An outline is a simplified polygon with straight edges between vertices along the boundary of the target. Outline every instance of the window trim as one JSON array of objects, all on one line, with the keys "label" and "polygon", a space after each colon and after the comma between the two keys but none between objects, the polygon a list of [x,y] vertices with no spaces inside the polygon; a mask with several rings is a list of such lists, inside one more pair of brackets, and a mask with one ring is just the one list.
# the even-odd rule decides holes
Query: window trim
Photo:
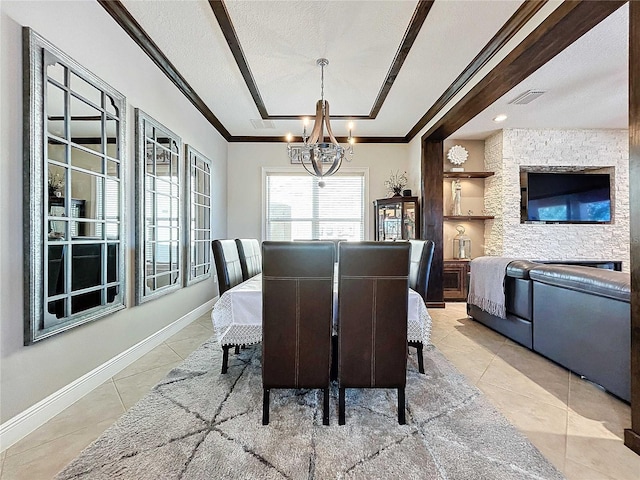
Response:
[{"label": "window trim", "polygon": [[[262,239],[267,240],[267,195],[266,182],[268,174],[298,174],[302,176],[308,176],[310,175],[299,167],[262,167],[261,184],[261,231]],[[343,166],[334,176],[340,176],[346,174],[361,174],[364,178],[363,198],[364,204],[364,223],[363,227],[364,231],[364,240],[367,241],[370,234],[369,230],[371,210],[368,206],[369,202],[369,167],[347,167]]]}]

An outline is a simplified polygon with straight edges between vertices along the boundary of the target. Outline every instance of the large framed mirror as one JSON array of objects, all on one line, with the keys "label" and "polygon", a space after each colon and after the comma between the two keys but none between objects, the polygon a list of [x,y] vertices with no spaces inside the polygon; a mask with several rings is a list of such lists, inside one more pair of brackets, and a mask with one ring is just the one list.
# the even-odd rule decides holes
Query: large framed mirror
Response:
[{"label": "large framed mirror", "polygon": [[183,254],[182,250],[183,228],[183,175],[182,142],[180,137],[139,109],[136,109],[136,173],[137,177],[136,200],[136,210],[137,214],[136,231],[137,244],[136,253],[136,297],[138,305],[171,292],[182,287],[183,279]]},{"label": "large framed mirror", "polygon": [[24,197],[25,285],[25,346],[73,327],[105,316],[125,307],[125,256],[126,222],[124,218],[123,176],[125,171],[125,97],[26,26],[23,30],[24,89]]},{"label": "large framed mirror", "polygon": [[189,285],[210,278],[212,265],[211,254],[211,174],[212,162],[188,144],[185,149],[186,153],[188,200],[187,204],[188,208],[187,217],[189,224],[187,231],[187,267],[186,284]]}]

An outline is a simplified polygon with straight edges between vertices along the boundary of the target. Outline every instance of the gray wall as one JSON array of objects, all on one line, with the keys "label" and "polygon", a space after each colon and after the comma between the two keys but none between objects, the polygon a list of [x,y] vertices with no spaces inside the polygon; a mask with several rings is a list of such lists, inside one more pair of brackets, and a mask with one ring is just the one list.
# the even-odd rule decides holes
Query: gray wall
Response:
[{"label": "gray wall", "polygon": [[[123,31],[96,1],[14,2],[3,0],[0,4],[0,83],[0,204],[2,208],[0,229],[0,424],[4,422],[213,298],[217,291],[213,278],[140,306],[133,306],[134,268],[134,107],[140,108],[181,136],[184,141],[213,160],[213,209],[212,228],[214,237],[226,237],[226,211],[227,143]],[[126,175],[129,181],[126,196],[128,217],[127,300],[129,308],[107,317],[60,334],[28,347],[23,347],[23,294],[22,155],[22,61],[21,26],[30,27],[127,97],[127,128]]]}]

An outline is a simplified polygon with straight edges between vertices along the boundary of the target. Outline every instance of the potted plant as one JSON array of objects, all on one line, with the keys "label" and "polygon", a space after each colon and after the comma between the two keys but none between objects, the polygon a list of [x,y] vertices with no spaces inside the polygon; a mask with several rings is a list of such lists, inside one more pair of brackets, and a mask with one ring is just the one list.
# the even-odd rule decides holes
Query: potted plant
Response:
[{"label": "potted plant", "polygon": [[408,181],[407,179],[406,172],[400,173],[398,169],[395,173],[391,172],[390,178],[385,181],[385,186],[389,192],[389,196],[401,196],[403,188],[407,185]]}]

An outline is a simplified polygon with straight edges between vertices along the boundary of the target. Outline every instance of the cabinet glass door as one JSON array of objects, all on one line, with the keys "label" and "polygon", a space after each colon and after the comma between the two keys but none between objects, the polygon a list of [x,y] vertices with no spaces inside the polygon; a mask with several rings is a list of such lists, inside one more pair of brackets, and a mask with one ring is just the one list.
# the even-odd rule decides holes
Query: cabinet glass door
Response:
[{"label": "cabinet glass door", "polygon": [[404,202],[403,204],[404,210],[405,208],[403,219],[403,232],[402,239],[417,239],[416,230],[416,202]]},{"label": "cabinet glass door", "polygon": [[379,217],[378,221],[379,229],[379,240],[394,240],[402,238],[401,222],[402,220],[402,203],[395,203],[393,204],[386,205],[379,207],[378,212]]}]

